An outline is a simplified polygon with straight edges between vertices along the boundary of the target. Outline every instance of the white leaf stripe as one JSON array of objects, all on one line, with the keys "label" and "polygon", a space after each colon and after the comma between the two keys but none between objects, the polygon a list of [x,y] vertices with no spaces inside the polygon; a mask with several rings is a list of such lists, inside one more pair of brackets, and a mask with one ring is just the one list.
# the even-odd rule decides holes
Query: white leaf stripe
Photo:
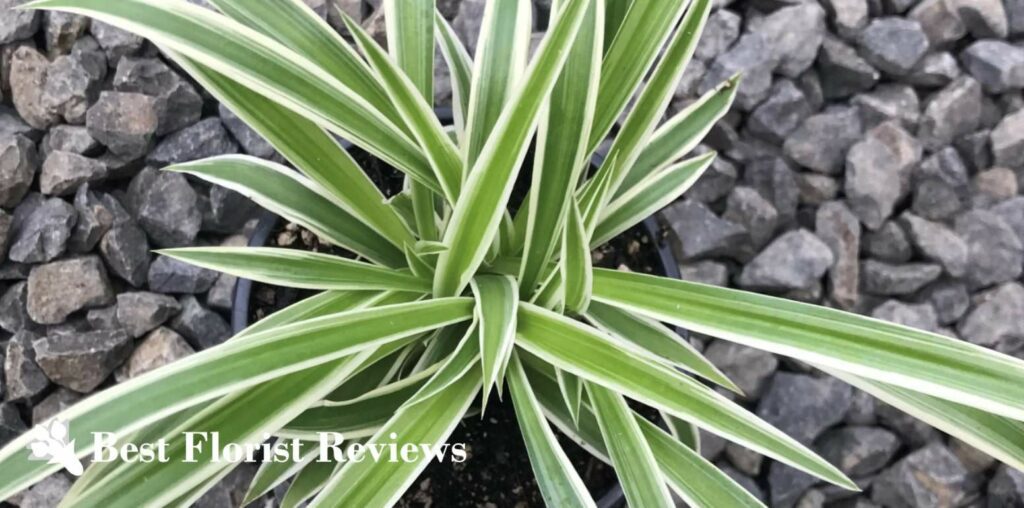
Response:
[{"label": "white leaf stripe", "polygon": [[541,408],[518,357],[513,353],[509,367],[509,387],[518,422],[525,441],[533,470],[546,505],[556,507],[596,507],[587,489],[544,418]]},{"label": "white leaf stripe", "polygon": [[632,506],[671,508],[675,506],[652,452],[624,398],[619,394],[593,383],[586,383],[586,388],[593,406],[601,431],[604,443],[623,488],[627,502]]},{"label": "white leaf stripe", "polygon": [[[78,441],[77,455],[84,456],[92,451],[92,432],[111,432],[119,437],[190,406],[284,375],[335,360],[358,351],[468,319],[473,311],[470,299],[453,298],[346,312],[309,320],[248,336],[245,341],[230,341],[110,388],[60,413],[57,418],[70,423],[69,439]],[[0,496],[5,499],[60,467],[29,460],[27,445],[32,436],[26,434],[8,443],[0,452]]]},{"label": "white leaf stripe", "polygon": [[230,155],[211,158],[170,167],[165,170],[187,173],[237,192],[290,221],[298,223],[337,246],[350,250],[375,262],[394,268],[405,266],[403,252],[367,224],[338,207],[319,186],[285,167],[274,163],[253,157],[240,155]]},{"label": "white leaf stripe", "polygon": [[1024,385],[1024,361],[940,335],[827,308],[729,289],[644,275],[594,269],[594,299],[698,332],[916,391],[1015,419],[1024,421],[1024,402],[1019,395],[1019,387]]},{"label": "white leaf stripe", "polygon": [[194,247],[162,250],[158,253],[198,266],[265,283],[297,288],[331,290],[387,290],[421,292],[429,292],[429,280],[417,278],[411,274],[337,256],[293,249],[266,247]]},{"label": "white leaf stripe", "polygon": [[38,0],[27,5],[32,8],[59,10],[89,16],[138,34],[226,75],[232,79],[342,136],[398,168],[409,171],[430,174],[429,166],[414,143],[396,126],[375,108],[317,65],[274,40],[224,16],[181,0],[121,0],[115,3],[104,0]]},{"label": "white leaf stripe", "polygon": [[481,355],[481,366],[483,381],[483,396],[482,407],[486,408],[489,394],[511,353],[514,342],[516,317],[519,301],[516,280],[510,276],[490,275],[483,275],[474,278],[471,284],[473,292],[477,301],[476,314],[480,328],[479,335],[479,348]]},{"label": "white leaf stripe", "polygon": [[580,323],[524,302],[520,307],[517,329],[517,345],[556,367],[628,396],[632,399],[663,410],[732,441],[838,485],[850,488],[857,487],[837,469],[785,434],[716,392],[688,377],[609,341],[604,335]]},{"label": "white leaf stripe", "polygon": [[[318,125],[246,88],[213,70],[196,63],[170,50],[165,51],[219,100],[226,105],[262,136],[290,162],[308,177],[318,183],[341,208],[379,230],[380,234],[397,246],[413,242],[411,233],[396,210],[384,202],[384,196],[348,152]],[[412,178],[435,189],[438,185],[431,173],[423,174],[410,174]]]}]

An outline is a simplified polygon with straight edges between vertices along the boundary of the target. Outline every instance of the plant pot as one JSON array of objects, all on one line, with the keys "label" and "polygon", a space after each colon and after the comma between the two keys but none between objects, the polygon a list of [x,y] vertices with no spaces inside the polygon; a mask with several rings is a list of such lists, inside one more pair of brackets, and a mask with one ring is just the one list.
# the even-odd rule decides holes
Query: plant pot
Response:
[{"label": "plant pot", "polygon": [[[663,239],[662,229],[655,217],[649,217],[630,232],[623,234],[644,237],[650,241],[640,243],[646,268],[653,274],[676,278],[680,277],[677,261],[673,252]],[[238,333],[252,323],[254,283],[246,279],[238,279],[234,288],[231,321],[233,332]],[[282,220],[276,215],[268,211],[263,211],[247,244],[251,247],[266,246],[271,240],[271,236],[280,229]],[[517,432],[510,436],[508,432],[494,432],[502,443],[495,447],[487,447],[483,458],[508,457],[506,445],[520,449],[515,451],[520,461],[526,459],[525,448]],[[624,496],[620,485],[613,478],[604,483],[611,486],[604,489],[592,489],[603,493],[597,497],[596,505],[600,508],[616,508],[624,505]],[[507,397],[503,403],[491,403],[485,416],[495,423],[500,424],[494,415],[506,419],[505,425],[516,426],[515,420],[510,401]],[[485,428],[467,430],[461,424],[456,432],[488,434],[487,423],[476,424],[468,420],[470,426]],[[443,121],[451,122],[451,111],[437,110],[438,117]],[[604,157],[596,154],[592,160],[595,167],[599,166]],[[347,150],[354,148],[346,141],[341,141],[342,146]],[[526,473],[532,478],[529,462],[525,462]],[[432,470],[429,466],[421,476],[427,476]],[[465,491],[459,488],[457,493],[461,498]],[[686,336],[685,330],[676,329],[681,335]],[[507,474],[515,477],[515,472],[502,471]],[[452,505],[441,501],[438,505],[447,506]],[[576,446],[566,441],[566,446]],[[461,487],[468,490],[468,484]],[[469,480],[476,483],[480,479]]]}]

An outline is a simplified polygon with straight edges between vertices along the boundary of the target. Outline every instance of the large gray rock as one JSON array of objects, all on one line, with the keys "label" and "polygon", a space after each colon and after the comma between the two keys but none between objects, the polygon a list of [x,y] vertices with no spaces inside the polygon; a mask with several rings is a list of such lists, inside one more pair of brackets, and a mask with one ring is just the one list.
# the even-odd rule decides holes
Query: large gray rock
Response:
[{"label": "large gray rock", "polygon": [[244,152],[250,155],[266,159],[270,159],[274,157],[276,152],[273,146],[223,104],[218,105],[219,116],[221,121],[241,147]]},{"label": "large gray rock", "polygon": [[879,124],[867,132],[867,138],[877,141],[882,145],[892,154],[893,164],[897,171],[900,182],[900,200],[904,199],[911,189],[914,168],[920,163],[923,155],[923,148],[916,138],[908,132],[895,120],[889,120]]},{"label": "large gray rock", "polygon": [[158,166],[163,166],[196,160],[221,155],[238,153],[238,147],[227,132],[218,118],[208,118],[195,124],[173,133],[164,138],[148,156],[147,161]]},{"label": "large gray rock", "polygon": [[867,26],[869,19],[869,6],[867,0],[823,0],[822,3],[828,13],[830,21],[836,32],[842,37],[848,39],[855,39],[862,29]]},{"label": "large gray rock", "polygon": [[957,322],[964,314],[970,305],[970,297],[966,285],[961,282],[949,281],[941,281],[926,288],[922,293],[921,297],[933,307],[937,315],[938,323],[945,326]]},{"label": "large gray rock", "polygon": [[980,288],[1012,280],[1020,277],[1024,260],[1024,247],[1014,231],[999,216],[984,210],[972,210],[958,217],[955,224],[955,231],[968,245],[968,258],[967,281],[972,288]]},{"label": "large gray rock", "polygon": [[830,37],[826,37],[818,54],[817,66],[820,71],[822,91],[825,98],[834,99],[844,98],[870,89],[879,81],[880,73],[860,56],[854,48],[837,39]]},{"label": "large gray rock", "polygon": [[887,221],[876,231],[867,231],[864,240],[864,252],[870,257],[890,263],[903,263],[910,260],[913,254],[912,247],[905,231],[894,221]]},{"label": "large gray rock", "polygon": [[142,340],[122,367],[115,372],[115,377],[119,382],[133,378],[169,364],[193,354],[195,350],[179,335],[166,327],[161,327],[152,331]]},{"label": "large gray rock", "polygon": [[740,84],[735,101],[738,108],[747,111],[751,110],[769,95],[772,82],[772,72],[779,62],[772,38],[763,31],[745,33],[734,46],[719,56],[710,64],[698,90],[702,94],[715,88],[722,82],[738,73],[742,72],[744,77]]},{"label": "large gray rock", "polygon": [[1014,469],[1006,465],[1000,465],[996,473],[990,482],[987,489],[989,508],[1003,507],[1010,508],[1019,508],[1024,505],[1024,473]]},{"label": "large gray rock", "polygon": [[971,35],[978,39],[989,38],[1006,38],[1009,32],[1009,22],[1003,4],[1003,0],[949,0],[951,6],[955,8]]},{"label": "large gray rock", "polygon": [[806,289],[815,284],[825,273],[834,262],[834,257],[830,248],[811,232],[801,228],[782,235],[770,244],[748,264],[744,268],[737,282],[742,287],[773,291],[780,291]]},{"label": "large gray rock", "polygon": [[85,33],[89,25],[89,18],[81,15],[58,11],[45,11],[43,20],[44,30],[44,40],[48,55],[52,58],[67,52],[79,37]]},{"label": "large gray rock", "polygon": [[968,261],[968,251],[966,243],[950,229],[941,223],[932,222],[909,213],[902,214],[901,220],[913,244],[924,259],[937,262],[942,265],[946,272],[953,277],[961,277],[966,273]]},{"label": "large gray rock", "polygon": [[956,457],[943,445],[936,443],[916,451],[900,461],[880,475],[873,484],[872,499],[876,502],[888,507],[898,508],[935,507],[955,507],[966,495],[967,471]]},{"label": "large gray rock", "polygon": [[943,271],[940,265],[928,263],[912,263],[901,265],[893,265],[872,259],[868,259],[861,262],[861,286],[864,291],[870,294],[882,296],[896,296],[912,294],[938,278]]},{"label": "large gray rock", "polygon": [[25,201],[17,210],[9,254],[10,259],[22,263],[38,263],[51,261],[65,252],[67,244],[77,220],[77,214],[73,206],[58,198]]},{"label": "large gray rock", "polygon": [[128,292],[117,295],[116,319],[122,329],[133,338],[138,338],[161,325],[173,316],[179,313],[181,308],[176,299],[170,296],[147,292]]},{"label": "large gray rock", "polygon": [[776,371],[778,366],[778,360],[770,353],[723,340],[716,340],[710,343],[704,352],[705,357],[721,370],[732,381],[740,388],[747,399],[754,400],[759,397],[766,383]]},{"label": "large gray rock", "polygon": [[13,334],[23,330],[35,331],[41,327],[32,321],[28,314],[26,309],[27,303],[27,283],[24,281],[20,281],[7,288],[0,300],[0,328],[8,332]]},{"label": "large gray rock", "polygon": [[997,215],[1009,226],[1013,229],[1023,244],[1024,242],[1024,195],[1004,201],[993,206],[990,211]]},{"label": "large gray rock", "polygon": [[70,314],[81,309],[108,305],[114,302],[114,292],[110,285],[100,259],[95,256],[81,257],[57,261],[33,267],[28,280],[27,303],[28,315],[36,322],[42,324],[59,324]]},{"label": "large gray rock", "polygon": [[0,259],[6,256],[8,243],[9,243],[11,231],[13,223],[13,217],[8,213],[0,209]]},{"label": "large gray rock", "polygon": [[90,191],[88,184],[79,187],[75,194],[73,204],[78,217],[69,242],[69,247],[72,252],[79,253],[85,253],[91,251],[111,227],[121,218],[118,213],[127,213],[113,207],[118,206],[115,199],[105,194],[99,195]]},{"label": "large gray rock", "polygon": [[176,173],[157,171],[147,168],[133,182],[131,199],[139,223],[156,245],[163,247],[176,247],[190,245],[198,233],[202,223],[202,215],[198,207],[198,197],[182,173]]},{"label": "large gray rock", "polygon": [[962,74],[958,61],[951,53],[944,51],[926,54],[904,80],[908,83],[918,86],[930,88],[939,88],[947,85]]},{"label": "large gray rock", "polygon": [[34,425],[38,425],[43,422],[72,406],[81,400],[83,396],[73,391],[59,386],[55,391],[41,401],[32,408],[32,421]]},{"label": "large gray rock", "polygon": [[920,124],[918,135],[922,143],[927,149],[936,150],[950,143],[959,136],[970,133],[977,129],[981,121],[982,105],[982,87],[975,79],[968,76],[962,76],[936,94],[926,105]]},{"label": "large gray rock", "polygon": [[1005,167],[997,167],[977,173],[971,180],[972,203],[975,208],[987,208],[1016,196],[1018,192],[1018,186],[1017,177],[1013,170]]},{"label": "large gray rock", "polygon": [[771,462],[767,479],[771,495],[770,507],[791,508],[798,502],[809,488],[819,483],[818,479],[801,471],[779,462]]},{"label": "large gray rock", "polygon": [[870,128],[887,121],[894,120],[903,128],[911,129],[917,126],[920,116],[920,105],[917,93],[912,87],[904,85],[887,84],[879,86],[870,92],[859,94],[852,99],[852,104],[858,107],[865,126]]},{"label": "large gray rock", "polygon": [[851,147],[846,157],[846,168],[845,191],[850,209],[866,227],[873,230],[879,228],[891,214],[899,197],[902,185],[900,171],[895,157],[885,144],[874,137],[869,137]]},{"label": "large gray rock", "polygon": [[826,460],[835,465],[845,474],[857,478],[873,473],[884,467],[899,449],[900,441],[896,435],[882,428],[874,427],[851,426],[829,431],[816,440],[816,448]]},{"label": "large gray rock", "polygon": [[953,147],[945,147],[927,158],[913,170],[912,177],[914,192],[912,207],[915,214],[930,220],[942,220],[951,218],[968,205],[970,185],[967,168],[958,152]]},{"label": "large gray rock", "polygon": [[125,361],[132,351],[132,339],[122,330],[100,330],[98,331],[63,334],[52,334],[38,340],[34,344],[37,362],[49,378],[55,383],[81,393],[89,393],[96,389],[113,371]]},{"label": "large gray rock", "polygon": [[791,168],[784,158],[775,156],[752,161],[747,163],[744,169],[744,183],[755,190],[773,206],[778,214],[778,223],[781,228],[794,222],[800,197],[800,190],[797,175]]},{"label": "large gray rock", "polygon": [[6,380],[7,390],[6,401],[26,401],[30,403],[38,396],[44,392],[49,385],[49,380],[37,364],[35,360],[35,353],[31,343],[39,337],[32,332],[24,330],[15,334],[10,340],[7,345],[4,357],[4,376]]},{"label": "large gray rock", "polygon": [[0,0],[0,12],[3,12],[3,16],[0,16],[0,44],[4,44],[28,38],[32,36],[38,30],[41,16],[41,11],[35,10],[28,10],[14,9],[24,2],[20,0]]},{"label": "large gray rock", "polygon": [[90,33],[105,52],[109,65],[114,66],[125,56],[130,56],[140,51],[144,45],[145,39],[140,36],[94,19],[90,25]]},{"label": "large gray rock", "polygon": [[949,0],[922,0],[910,11],[910,18],[918,21],[927,35],[932,47],[947,47],[967,35],[967,29],[961,17]]},{"label": "large gray rock", "polygon": [[0,446],[5,445],[23,433],[27,430],[16,406],[11,403],[0,403]]},{"label": "large gray rock", "polygon": [[918,304],[909,304],[894,300],[888,300],[872,310],[871,317],[910,327],[933,332],[938,330],[937,314],[930,304],[926,303]]},{"label": "large gray rock", "polygon": [[78,124],[84,123],[89,104],[95,100],[106,74],[107,69],[105,57],[95,41],[90,38],[84,38],[75,43],[73,51],[69,54],[58,57],[48,66],[40,100],[43,107],[53,114],[63,118],[67,123]]},{"label": "large gray rock", "polygon": [[845,204],[839,201],[830,201],[822,205],[817,211],[815,221],[815,233],[831,250],[835,261],[829,270],[828,283],[829,297],[842,308],[850,309],[856,305],[859,295],[859,267],[858,256],[860,249],[861,228],[856,217]]},{"label": "large gray rock", "polygon": [[726,51],[739,37],[743,19],[735,12],[725,9],[719,9],[710,15],[694,54],[695,58],[705,61],[711,60]]},{"label": "large gray rock", "polygon": [[791,80],[780,80],[774,85],[770,96],[755,109],[747,120],[746,129],[752,134],[775,144],[781,144],[791,132],[795,130],[813,111],[810,104],[802,91]]},{"label": "large gray rock", "polygon": [[778,64],[775,70],[778,74],[795,79],[813,64],[826,31],[825,10],[816,2],[800,2],[795,5],[779,9],[767,16],[752,29],[764,35],[771,43]]},{"label": "large gray rock", "polygon": [[159,121],[156,134],[161,135],[176,131],[193,124],[201,118],[203,102],[202,98],[191,85],[168,66],[158,59],[144,59],[124,58],[117,65],[117,69],[113,79],[113,85],[117,91],[142,93],[159,99],[158,110]]},{"label": "large gray rock", "polygon": [[185,337],[191,345],[198,350],[207,349],[223,343],[231,334],[231,329],[227,322],[217,313],[202,306],[193,295],[185,295],[180,302],[181,310],[170,322],[168,326]]},{"label": "large gray rock", "polygon": [[133,222],[128,222],[115,226],[103,236],[100,242],[100,251],[111,272],[135,287],[142,287],[146,282],[150,266],[149,253],[149,245],[145,233]]},{"label": "large gray rock", "polygon": [[128,159],[139,158],[149,150],[158,127],[160,106],[157,99],[143,94],[116,92],[102,92],[98,101],[87,111],[86,122],[90,135],[103,144],[113,153]]},{"label": "large gray rock", "polygon": [[843,420],[852,400],[852,390],[849,385],[832,378],[818,378],[808,375],[780,372],[775,375],[771,384],[759,402],[757,414],[766,421],[802,443],[810,444],[825,430]]},{"label": "large gray rock", "polygon": [[57,112],[52,110],[43,99],[49,62],[46,57],[31,47],[27,46],[21,46],[15,51],[11,58],[10,82],[12,101],[20,116],[31,126],[36,129],[45,129],[55,124],[60,118]]},{"label": "large gray rock", "polygon": [[784,145],[785,154],[803,167],[826,174],[836,174],[841,171],[848,149],[860,139],[863,133],[860,118],[855,108],[836,108],[807,118],[798,129],[789,136]]},{"label": "large gray rock", "polygon": [[99,155],[100,144],[88,133],[87,127],[75,125],[59,125],[52,128],[47,134],[40,145],[44,154],[60,151],[89,156]]},{"label": "large gray rock", "polygon": [[148,278],[148,285],[150,290],[163,293],[192,294],[202,293],[210,289],[217,278],[217,272],[198,267],[164,256],[159,256],[149,265]]},{"label": "large gray rock", "polygon": [[1009,24],[1009,31],[1012,36],[1019,36],[1024,34],[1024,0],[1005,0],[1004,7],[1007,13]]},{"label": "large gray rock", "polygon": [[723,255],[736,255],[749,240],[749,235],[743,226],[720,218],[703,204],[687,200],[669,206],[661,213],[677,237],[676,248],[682,260],[688,260]]},{"label": "large gray rock", "polygon": [[998,40],[982,40],[974,43],[965,50],[962,54],[963,63],[967,71],[985,87],[986,91],[998,94],[1009,90],[1024,88],[1024,49]]},{"label": "large gray rock", "polygon": [[11,207],[17,205],[25,195],[33,180],[38,163],[36,147],[30,139],[20,135],[11,135],[9,136],[0,136],[0,207]]},{"label": "large gray rock", "polygon": [[754,248],[759,249],[765,245],[773,236],[778,222],[778,213],[772,204],[766,200],[754,189],[746,186],[739,186],[734,188],[727,199],[726,208],[723,218],[742,225],[749,231]]},{"label": "large gray rock", "polygon": [[976,298],[974,307],[963,320],[958,328],[961,336],[972,343],[1006,352],[1013,352],[1024,345],[1024,330],[1020,325],[1024,320],[1024,287],[1015,282],[1009,282],[983,293]]},{"label": "large gray rock", "polygon": [[860,34],[858,38],[859,52],[872,66],[894,76],[901,76],[909,73],[929,49],[929,39],[919,23],[915,21],[896,17],[885,17],[873,20]]},{"label": "large gray rock", "polygon": [[42,194],[60,196],[74,193],[81,184],[89,182],[97,182],[106,178],[108,174],[106,165],[99,160],[68,152],[57,151],[50,153],[42,165],[39,183]]},{"label": "large gray rock", "polygon": [[218,185],[211,185],[208,194],[198,193],[198,204],[202,215],[201,230],[211,232],[226,234],[235,233],[242,229],[246,222],[256,216],[260,209],[254,202],[237,192]]},{"label": "large gray rock", "polygon": [[995,164],[1006,167],[1017,167],[1024,166],[1024,110],[1020,110],[1003,118],[991,133],[991,148]]},{"label": "large gray rock", "polygon": [[735,165],[724,157],[716,157],[712,164],[685,194],[686,198],[698,202],[708,204],[712,203],[727,195],[736,184],[738,177],[738,171]]}]

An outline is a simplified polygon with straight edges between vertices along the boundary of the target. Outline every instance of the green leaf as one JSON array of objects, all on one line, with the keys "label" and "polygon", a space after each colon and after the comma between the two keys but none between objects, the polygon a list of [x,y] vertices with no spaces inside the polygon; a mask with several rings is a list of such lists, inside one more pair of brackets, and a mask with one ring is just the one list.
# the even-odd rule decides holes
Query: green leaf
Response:
[{"label": "green leaf", "polygon": [[659,415],[664,423],[670,434],[674,438],[680,443],[696,452],[700,453],[700,435],[697,427],[690,423],[675,417],[663,411],[659,411]]},{"label": "green leaf", "polygon": [[432,278],[435,269],[419,254],[414,249],[412,246],[407,245],[405,248],[405,256],[409,267],[415,277],[422,279],[428,279]]},{"label": "green leaf", "polygon": [[831,309],[778,298],[711,286],[645,275],[594,269],[594,298],[599,301],[697,332],[798,359],[824,367],[891,384],[1019,420],[1024,419],[1024,400],[1017,395],[1024,382],[1024,361],[940,335]]},{"label": "green leaf", "polygon": [[517,329],[517,345],[556,367],[570,372],[586,380],[616,391],[642,403],[661,409],[723,437],[837,485],[853,489],[857,487],[837,469],[788,436],[728,399],[687,376],[637,354],[637,350],[609,340],[605,335],[581,323],[524,302],[520,307]]},{"label": "green leaf", "polygon": [[[643,80],[679,21],[690,0],[632,0],[604,55],[597,107],[589,144],[591,150],[595,149],[608,134]],[[619,9],[609,6],[609,17],[614,21],[618,15]]]},{"label": "green leaf", "polygon": [[[634,417],[639,424],[662,473],[671,488],[691,506],[704,508],[762,506],[755,498],[728,476],[702,457],[691,448],[686,447],[639,415],[634,413]],[[588,404],[581,408],[579,424],[574,426],[569,419],[568,411],[560,399],[549,369],[538,368],[542,362],[533,357],[528,364],[529,378],[547,417],[563,432],[598,459],[608,462],[607,453],[596,417]],[[529,358],[521,353],[520,358]]]},{"label": "green leaf", "polygon": [[309,499],[322,489],[331,476],[338,468],[338,464],[330,461],[321,462],[317,460],[306,466],[296,477],[282,500],[281,508],[296,508]]},{"label": "green leaf", "polygon": [[[302,471],[305,467],[316,459],[320,452],[319,446],[310,442],[300,442],[302,453],[301,459],[293,461],[265,461],[261,463],[249,486],[246,494],[242,502],[242,506],[248,505],[260,497],[270,492],[275,488]],[[285,443],[285,440],[277,439],[276,444]]]},{"label": "green leaf", "polygon": [[456,205],[444,237],[444,242],[451,248],[440,255],[434,285],[434,295],[457,295],[464,289],[484,259],[498,231],[515,180],[529,145],[529,140],[542,104],[550,93],[567,57],[568,50],[584,17],[589,0],[569,0],[550,28],[526,74],[521,87],[516,91],[510,104],[505,108],[480,156],[470,172],[461,197]]},{"label": "green leaf", "polygon": [[468,116],[473,64],[465,48],[459,40],[451,26],[439,12],[435,12],[435,20],[439,45],[451,75],[453,113],[459,146],[465,145],[466,129],[466,120]]},{"label": "green leaf", "polygon": [[397,116],[386,95],[380,88],[368,66],[325,20],[314,12],[301,0],[211,0],[212,4],[225,15],[274,39],[301,54],[322,68],[399,125]]},{"label": "green leaf", "polygon": [[265,283],[289,287],[329,290],[388,290],[422,292],[429,292],[429,280],[417,278],[411,274],[337,256],[293,249],[265,247],[195,247],[160,250],[160,254],[194,265]]},{"label": "green leaf", "polygon": [[583,383],[577,376],[560,369],[556,369],[557,382],[563,398],[566,405],[572,418],[573,423],[578,424],[579,420],[579,413],[582,402]]},{"label": "green leaf", "polygon": [[645,439],[637,422],[623,397],[599,385],[586,383],[587,391],[592,402],[606,447],[622,486],[627,502],[633,506],[656,507],[671,507],[675,506],[650,447]]},{"label": "green leaf", "polygon": [[546,505],[557,507],[596,507],[581,479],[563,450],[544,417],[518,357],[513,353],[510,363],[509,376],[509,387],[518,422],[525,442],[533,471]]},{"label": "green leaf", "polygon": [[[347,27],[380,79],[381,84],[387,91],[396,108],[425,154],[449,202],[454,203],[459,195],[462,182],[461,160],[457,149],[415,83],[411,81],[359,24],[351,20],[347,15],[342,15]],[[412,0],[401,0],[412,4]]]},{"label": "green leaf", "polygon": [[466,122],[466,140],[462,143],[465,168],[473,168],[514,91],[515,84],[525,75],[532,24],[531,3],[517,0],[495,0],[486,3],[476,48],[476,53],[471,74]]},{"label": "green leaf", "polygon": [[[314,367],[263,383],[215,402],[165,436],[167,462],[138,462],[96,484],[73,502],[75,506],[99,506],[132,508],[148,504],[163,506],[201,485],[205,479],[217,473],[223,466],[213,460],[214,449],[211,442],[199,449],[189,448],[186,439],[186,433],[204,433],[208,436],[216,435],[224,443],[232,443],[256,445],[310,405],[328,393],[356,367],[361,359],[371,354],[371,349],[347,358]],[[247,418],[238,418],[244,412]]]},{"label": "green leaf", "polygon": [[658,466],[676,492],[689,506],[715,508],[724,506],[735,507],[760,507],[764,505],[746,490],[695,451],[684,445],[656,426],[638,415],[634,415],[646,440],[652,449],[662,451],[656,455]]},{"label": "green leaf", "polygon": [[729,111],[737,92],[740,78],[737,74],[680,111],[658,128],[645,145],[639,157],[629,170],[618,191],[618,195],[627,192],[640,182],[645,180],[651,175],[656,174],[674,161],[693,150],[721,118]]},{"label": "green leaf", "polygon": [[[254,92],[221,74],[169,50],[164,50],[208,91],[233,111],[305,175],[320,185],[344,210],[370,225],[394,244],[400,246],[413,240],[410,232],[396,211],[386,204],[382,194],[349,153],[318,125]],[[427,167],[427,173],[410,174],[419,181],[424,181],[434,188],[440,188]]]},{"label": "green leaf", "polygon": [[[472,313],[472,300],[460,298],[452,298],[339,313],[276,328],[217,346],[105,390],[54,416],[70,424],[69,440],[77,440],[79,457],[91,453],[93,432],[111,432],[117,438],[181,410],[271,379],[335,360],[364,349],[382,345],[433,329],[469,319]],[[6,498],[57,470],[58,466],[30,460],[27,446],[32,437],[26,434],[7,444],[0,452],[0,497]]]},{"label": "green leaf", "polygon": [[[347,462],[328,482],[322,491],[310,504],[311,508],[327,506],[337,507],[392,506],[433,458],[420,453],[416,460],[408,462],[400,460],[395,462],[368,460]],[[392,417],[390,421],[368,440],[368,445],[386,446],[393,442],[399,447],[407,443],[439,445],[449,436],[465,413],[480,387],[480,381],[477,376],[467,373],[443,390],[419,404],[406,406]]]},{"label": "green leaf", "polygon": [[[619,189],[629,169],[637,159],[664,114],[666,108],[673,97],[686,66],[691,60],[714,0],[694,0],[668,45],[662,58],[644,87],[609,149],[607,161],[598,171],[613,174],[610,189],[611,196]],[[607,201],[602,199],[600,206],[604,206]]]},{"label": "green leaf", "polygon": [[489,275],[482,275],[473,279],[472,288],[477,302],[476,315],[480,327],[479,338],[479,350],[481,354],[481,364],[483,384],[483,396],[482,407],[486,410],[488,397],[492,386],[497,384],[499,376],[512,353],[514,343],[516,316],[519,302],[518,295],[518,287],[515,279],[511,276]]},{"label": "green leaf", "polygon": [[[592,1],[562,72],[553,90],[547,107],[541,117],[538,130],[531,187],[528,198],[527,225],[522,268],[519,278],[524,298],[531,296],[541,277],[541,272],[555,252],[576,185],[589,162],[588,139],[596,102],[602,57],[603,1]],[[563,2],[552,4],[552,10],[556,11]]]},{"label": "green leaf", "polygon": [[399,67],[420,92],[429,105],[433,103],[435,7],[435,0],[384,0],[385,18],[389,51]]},{"label": "green leaf", "polygon": [[647,179],[612,201],[603,210],[590,244],[593,248],[605,243],[616,237],[676,200],[697,181],[711,164],[716,156],[715,151],[678,163]]},{"label": "green leaf", "polygon": [[737,393],[741,393],[740,389],[723,373],[713,364],[705,358],[686,340],[673,331],[656,321],[623,311],[615,307],[598,302],[592,302],[586,317],[588,321],[621,340],[630,342],[643,349],[647,357],[682,368]]},{"label": "green leaf", "polygon": [[58,10],[88,16],[135,33],[225,75],[242,85],[286,107],[349,140],[397,168],[415,173],[430,174],[429,166],[418,148],[393,122],[353,91],[309,59],[278,42],[227,17],[181,0],[123,0],[116,2],[105,0],[38,0],[27,5],[32,8]]},{"label": "green leaf", "polygon": [[967,406],[927,395],[897,386],[874,381],[836,370],[826,369],[828,373],[941,430],[960,439],[992,457],[1018,470],[1024,471],[1024,423],[992,414]]},{"label": "green leaf", "polygon": [[238,192],[277,214],[308,229],[336,245],[350,250],[378,263],[393,267],[406,266],[401,249],[378,233],[376,229],[348,213],[320,190],[316,184],[307,180],[288,168],[265,160],[243,155],[228,155],[172,166],[166,170],[186,173]]},{"label": "green leaf", "polygon": [[590,302],[590,296],[592,284],[592,263],[590,251],[588,244],[588,235],[578,208],[573,200],[568,211],[568,219],[563,230],[561,263],[562,281],[564,288],[564,300],[566,309],[577,314],[585,312]]},{"label": "green leaf", "polygon": [[628,11],[635,0],[603,0],[606,8],[606,14],[604,26],[604,51],[607,51],[614,39]]},{"label": "green leaf", "polygon": [[475,336],[480,333],[479,324],[470,327],[462,338],[455,350],[432,378],[406,402],[407,406],[417,405],[444,391],[459,379],[463,378],[480,359],[480,342]]}]

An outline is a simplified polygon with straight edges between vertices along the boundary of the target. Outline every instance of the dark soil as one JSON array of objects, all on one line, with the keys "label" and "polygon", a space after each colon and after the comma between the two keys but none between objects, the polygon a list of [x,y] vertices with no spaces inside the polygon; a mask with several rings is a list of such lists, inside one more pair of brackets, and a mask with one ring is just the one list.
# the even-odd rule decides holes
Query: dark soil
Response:
[{"label": "dark soil", "polygon": [[[478,414],[463,419],[449,438],[449,442],[465,443],[468,457],[464,463],[432,462],[396,505],[402,507],[537,507],[544,506],[518,426],[511,400],[507,395],[502,402],[493,397],[483,419]],[[635,272],[665,274],[655,243],[662,244],[663,238],[661,230],[653,240],[645,227],[636,227],[593,252],[594,265],[613,269],[625,267]],[[611,468],[588,453],[556,430],[562,446],[595,499],[601,499],[615,484],[615,476]],[[252,322],[314,294],[313,292],[253,283],[249,317]],[[293,224],[286,224],[282,221],[277,224],[266,246],[302,249],[351,257],[350,253],[322,242],[313,234]],[[377,185],[389,196],[401,190],[403,181],[392,169],[356,150],[355,156]],[[479,398],[474,407],[479,408]]]}]

